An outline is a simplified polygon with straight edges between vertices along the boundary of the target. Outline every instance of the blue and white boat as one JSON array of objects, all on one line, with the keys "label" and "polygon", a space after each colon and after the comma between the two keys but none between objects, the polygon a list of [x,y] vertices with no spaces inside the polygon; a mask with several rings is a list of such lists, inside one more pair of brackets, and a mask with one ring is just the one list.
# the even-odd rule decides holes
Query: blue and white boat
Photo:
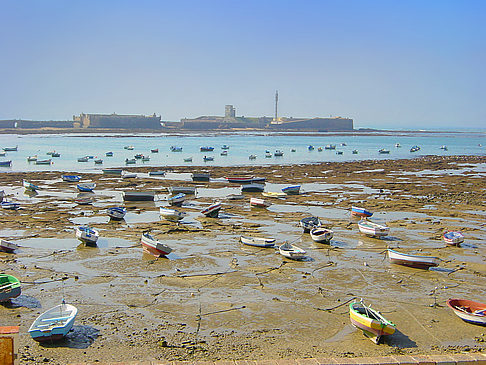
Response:
[{"label": "blue and white boat", "polygon": [[182,152],[182,147],[175,146],[171,146],[170,149],[171,152]]},{"label": "blue and white boat", "polygon": [[26,190],[34,191],[34,192],[38,190],[39,188],[38,186],[25,180],[23,180],[23,185]]},{"label": "blue and white boat", "polygon": [[167,199],[169,204],[175,206],[182,206],[182,205],[185,200],[186,196],[184,193],[180,193],[176,195],[171,197],[170,197]]},{"label": "blue and white boat", "polygon": [[354,216],[367,217],[371,217],[373,214],[374,213],[364,208],[353,206],[352,206],[351,210],[351,214]]},{"label": "blue and white boat", "polygon": [[5,201],[5,200],[0,203],[2,208],[2,209],[15,210],[20,208],[20,204],[15,202]]},{"label": "blue and white boat", "polygon": [[214,147],[204,146],[202,147],[200,147],[200,151],[203,152],[210,152],[214,150]]},{"label": "blue and white boat", "polygon": [[447,245],[457,246],[464,241],[464,236],[461,232],[457,231],[449,231],[444,233],[443,238]]},{"label": "blue and white boat", "polygon": [[87,245],[96,246],[97,241],[99,237],[99,232],[96,230],[87,226],[80,226],[76,228],[76,237]]},{"label": "blue and white boat", "polygon": [[107,208],[107,213],[111,219],[116,220],[122,220],[126,214],[127,211],[126,208],[122,207],[109,207],[111,208]]},{"label": "blue and white boat", "polygon": [[282,191],[283,192],[288,195],[295,195],[299,194],[301,186],[302,185],[295,185],[291,186],[285,187],[281,189]]},{"label": "blue and white boat", "polygon": [[74,306],[63,302],[63,303],[52,308],[43,313],[33,322],[28,331],[32,338],[36,341],[40,342],[60,340],[66,336],[73,326],[78,310]]},{"label": "blue and white boat", "polygon": [[160,207],[160,216],[170,221],[174,221],[176,222],[184,218],[187,214],[184,212],[179,211],[175,209],[171,209],[162,207]]},{"label": "blue and white boat", "polygon": [[0,166],[4,166],[9,167],[11,166],[12,162],[13,161],[10,160],[6,161],[0,161]]},{"label": "blue and white boat", "polygon": [[79,182],[81,178],[81,176],[77,175],[62,175],[62,180],[66,182]]},{"label": "blue and white boat", "polygon": [[92,192],[96,186],[96,183],[80,183],[82,184],[77,184],[77,189],[82,192]]}]

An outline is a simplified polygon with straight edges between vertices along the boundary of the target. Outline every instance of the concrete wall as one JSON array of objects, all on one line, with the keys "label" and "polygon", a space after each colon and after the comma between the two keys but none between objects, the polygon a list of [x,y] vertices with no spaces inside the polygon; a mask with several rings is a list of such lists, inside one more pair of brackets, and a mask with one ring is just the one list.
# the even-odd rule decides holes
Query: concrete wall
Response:
[{"label": "concrete wall", "polygon": [[98,114],[80,114],[82,115],[73,117],[74,121],[80,123],[83,128],[104,128],[111,129],[109,128],[132,129],[161,129],[161,117],[154,115],[150,116],[138,115],[124,115],[112,114],[108,115]]},{"label": "concrete wall", "polygon": [[284,122],[280,124],[272,124],[268,127],[272,129],[289,130],[300,130],[325,131],[353,131],[353,120],[346,118],[312,118],[314,119],[301,120],[293,122]]}]

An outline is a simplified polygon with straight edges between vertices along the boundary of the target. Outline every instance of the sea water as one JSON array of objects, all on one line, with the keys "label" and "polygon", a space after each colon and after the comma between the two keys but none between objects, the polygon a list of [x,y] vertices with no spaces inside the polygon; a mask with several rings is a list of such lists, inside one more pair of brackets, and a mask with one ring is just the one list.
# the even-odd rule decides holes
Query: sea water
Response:
[{"label": "sea water", "polygon": [[[230,133],[152,134],[46,134],[18,135],[10,134],[0,135],[0,148],[18,146],[18,151],[6,152],[6,156],[0,157],[0,161],[12,160],[12,167],[0,167],[0,172],[15,171],[94,171],[109,167],[125,167],[125,159],[133,159],[135,154],[142,154],[150,157],[150,161],[137,160],[137,164],[131,166],[176,166],[180,165],[197,166],[209,165],[218,166],[240,166],[245,165],[296,164],[377,159],[397,159],[412,158],[424,155],[486,155],[486,132],[463,132],[459,133],[443,132],[428,133],[394,132],[378,132],[362,134],[350,133],[311,133],[241,132]],[[47,152],[57,151],[62,156],[52,159],[52,165],[39,165],[27,161],[28,156],[38,155],[38,160],[52,158]],[[77,159],[86,155],[94,157],[87,162],[78,162]],[[200,152],[202,146],[215,147],[213,152]],[[227,157],[221,155],[223,145],[229,146]],[[170,146],[182,147],[182,152],[170,152]],[[282,150],[283,156],[277,158],[273,155],[276,150]],[[410,148],[416,145],[421,149],[417,152],[410,152]],[[326,150],[325,146],[330,144],[335,145],[335,150]],[[103,159],[102,165],[95,165],[94,159]],[[390,150],[390,154],[379,154],[380,149]],[[213,157],[214,161],[204,161],[204,156]],[[107,151],[113,151],[113,157],[105,157]],[[249,155],[256,155],[256,159],[249,160]],[[151,149],[158,149],[159,153],[151,153]],[[266,151],[271,153],[272,157],[265,157]],[[133,150],[124,149],[127,146],[133,146]],[[190,156],[193,162],[184,162]],[[352,150],[357,150],[358,154],[353,154]],[[445,145],[447,150],[440,149]],[[309,146],[315,147],[310,151]]]}]

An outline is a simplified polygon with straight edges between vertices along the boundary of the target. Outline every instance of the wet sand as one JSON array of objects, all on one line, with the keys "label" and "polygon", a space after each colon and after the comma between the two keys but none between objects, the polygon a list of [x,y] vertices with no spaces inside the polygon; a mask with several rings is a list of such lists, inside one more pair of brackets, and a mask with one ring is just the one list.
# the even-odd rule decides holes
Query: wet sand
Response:
[{"label": "wet sand", "polygon": [[[463,323],[444,303],[450,296],[486,302],[486,156],[458,156],[454,157],[426,157],[410,160],[368,161],[287,166],[229,167],[175,167],[163,180],[146,176],[147,168],[124,168],[141,174],[135,179],[122,179],[99,174],[82,174],[84,181],[91,180],[97,183],[92,206],[78,206],[72,201],[77,195],[74,184],[62,182],[57,172],[5,173],[0,175],[1,187],[23,206],[19,211],[0,211],[0,235],[23,246],[16,255],[0,253],[0,271],[15,275],[23,282],[22,294],[9,305],[0,305],[1,325],[20,325],[20,363],[64,363],[85,361],[264,359],[340,356],[379,356],[391,354],[419,354],[485,351],[486,328]],[[39,345],[27,334],[28,327],[41,312],[59,303],[63,297],[79,309],[74,328],[62,343]],[[302,194],[283,198],[264,198],[274,203],[267,209],[249,208],[249,196],[262,196],[258,193],[245,194],[244,200],[228,200],[227,195],[240,192],[238,188],[223,181],[222,176],[248,175],[267,177],[267,192],[292,184],[302,184]],[[397,331],[378,346],[350,325],[347,300],[360,297],[397,325]],[[190,215],[179,225],[159,219],[158,208],[166,205],[167,187],[197,185],[198,195],[190,197],[181,209]],[[241,234],[275,237],[279,243],[290,240],[308,252],[307,260],[299,261],[286,260],[273,249],[252,248],[238,243]],[[390,264],[383,251],[388,247],[402,251],[440,257],[442,271],[427,271]],[[372,219],[390,226],[390,235],[382,239],[369,238],[359,233],[356,220],[349,215],[351,205],[363,206],[374,212]],[[110,222],[105,213],[106,206],[122,205],[121,190],[155,190],[157,201],[125,203],[129,213],[123,222]],[[314,243],[298,226],[299,219],[316,214],[335,232],[330,245]],[[174,249],[168,259],[157,258],[142,252],[140,234],[147,229]],[[99,230],[101,238],[97,248],[86,247],[74,238],[74,227],[88,223]],[[461,247],[446,247],[440,235],[447,230],[461,230],[466,238]],[[217,200],[224,204],[219,219],[204,218],[198,211]],[[39,195],[27,196],[20,184],[24,178],[40,186]],[[195,171],[211,172],[212,182],[191,182],[188,174]]]}]

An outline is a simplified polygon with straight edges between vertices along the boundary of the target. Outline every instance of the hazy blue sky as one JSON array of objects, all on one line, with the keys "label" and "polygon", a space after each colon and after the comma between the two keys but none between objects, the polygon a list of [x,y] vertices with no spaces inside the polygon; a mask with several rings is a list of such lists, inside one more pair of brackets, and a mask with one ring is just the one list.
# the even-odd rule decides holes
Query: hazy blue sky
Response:
[{"label": "hazy blue sky", "polygon": [[339,116],[354,118],[356,127],[401,128],[486,127],[486,1],[388,1],[323,1],[250,0],[238,1],[152,1],[146,0],[14,1],[0,0],[0,119],[12,118],[66,120],[79,113],[160,114],[165,121],[204,115],[223,115],[225,104],[234,104],[238,115],[253,116],[274,115],[274,91],[279,90],[279,115],[296,117]]}]

